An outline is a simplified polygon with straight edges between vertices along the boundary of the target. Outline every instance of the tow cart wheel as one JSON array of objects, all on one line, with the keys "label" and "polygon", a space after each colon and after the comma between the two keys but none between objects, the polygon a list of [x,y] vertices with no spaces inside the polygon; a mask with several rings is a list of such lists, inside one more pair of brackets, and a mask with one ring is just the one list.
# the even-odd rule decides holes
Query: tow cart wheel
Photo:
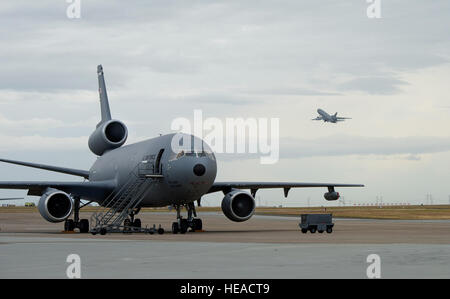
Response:
[{"label": "tow cart wheel", "polygon": [[202,230],[202,220],[200,219],[193,219],[193,228],[194,232],[196,230]]},{"label": "tow cart wheel", "polygon": [[323,233],[325,231],[323,230],[318,230],[319,233]]},{"label": "tow cart wheel", "polygon": [[130,232],[131,221],[129,219],[125,219],[124,222],[124,226],[123,233],[127,233]]},{"label": "tow cart wheel", "polygon": [[332,233],[332,231],[333,231],[331,227],[330,227],[326,229],[327,233]]},{"label": "tow cart wheel", "polygon": [[310,228],[310,232],[313,233],[317,232],[316,231],[316,228]]},{"label": "tow cart wheel", "polygon": [[305,232],[306,234],[308,230],[303,228],[302,230],[301,228],[301,232],[305,234]]},{"label": "tow cart wheel", "polygon": [[101,236],[102,235],[106,235],[107,232],[106,228],[101,228],[100,231]]},{"label": "tow cart wheel", "polygon": [[159,228],[157,231],[159,235],[160,233],[160,235],[164,234],[164,229],[163,228]]},{"label": "tow cart wheel", "polygon": [[172,225],[172,233],[174,234],[178,234],[179,230],[179,227],[177,222],[173,222]]},{"label": "tow cart wheel", "polygon": [[89,231],[89,223],[88,219],[81,219],[79,225],[80,233],[88,233]]},{"label": "tow cart wheel", "polygon": [[141,226],[141,220],[139,219],[135,219],[133,225],[133,226],[137,228],[141,228],[142,224]]}]

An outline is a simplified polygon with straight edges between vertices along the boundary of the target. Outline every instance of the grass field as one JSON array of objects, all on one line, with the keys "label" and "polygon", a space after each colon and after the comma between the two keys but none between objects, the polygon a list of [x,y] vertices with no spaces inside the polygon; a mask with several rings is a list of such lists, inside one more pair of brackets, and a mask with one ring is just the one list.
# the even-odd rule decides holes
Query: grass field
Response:
[{"label": "grass field", "polygon": [[[255,214],[262,215],[297,216],[304,213],[332,213],[334,217],[343,218],[378,219],[430,220],[434,220],[450,219],[450,205],[434,205],[430,206],[395,206],[373,207],[325,207],[297,208],[286,208],[258,207]],[[36,207],[0,207],[0,213],[36,213],[38,212]],[[220,207],[200,207],[197,212],[217,212],[221,211]],[[168,208],[144,208],[140,212],[169,212]],[[97,210],[97,207],[84,207],[81,212],[93,212]]]}]

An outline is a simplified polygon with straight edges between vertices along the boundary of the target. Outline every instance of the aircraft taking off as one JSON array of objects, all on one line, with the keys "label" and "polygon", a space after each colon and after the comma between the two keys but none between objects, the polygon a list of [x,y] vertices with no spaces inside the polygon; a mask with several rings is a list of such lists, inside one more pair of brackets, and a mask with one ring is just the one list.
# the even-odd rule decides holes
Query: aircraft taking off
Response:
[{"label": "aircraft taking off", "polygon": [[335,123],[340,121],[344,121],[346,119],[350,119],[352,118],[344,117],[337,117],[337,112],[333,115],[329,115],[328,113],[321,109],[318,109],[317,111],[320,116],[317,117],[311,120],[323,120],[324,122],[328,122]]},{"label": "aircraft taking off", "polygon": [[[103,69],[100,64],[97,68],[101,113],[101,119],[88,141],[89,148],[98,158],[89,171],[77,169],[1,159],[0,162],[4,162],[82,177],[87,180],[82,182],[34,181],[18,181],[0,182],[0,189],[28,189],[28,195],[39,196],[38,209],[43,218],[50,222],[65,222],[64,229],[72,232],[76,227],[82,232],[87,232],[104,234],[122,229],[136,231],[142,228],[140,219],[134,219],[142,207],[160,207],[171,206],[177,210],[177,221],[172,224],[172,233],[184,233],[189,229],[202,230],[202,220],[196,217],[195,202],[200,206],[202,195],[220,191],[225,194],[221,206],[226,217],[235,222],[241,222],[250,219],[255,211],[255,195],[258,189],[269,188],[282,188],[286,198],[291,188],[304,187],[324,187],[329,190],[324,194],[325,200],[338,200],[339,194],[334,187],[364,187],[358,184],[262,182],[216,182],[217,165],[215,155],[207,144],[195,136],[180,133],[165,135],[121,147],[128,137],[127,128],[123,122],[112,119],[105,84]],[[91,202],[97,202],[102,208],[91,218],[91,223],[86,219],[79,219],[79,210]],[[192,147],[177,152],[173,148],[173,139],[181,136],[185,140],[195,141]],[[180,211],[183,206],[187,211],[187,218],[183,218]],[[89,202],[81,205],[81,200]],[[250,192],[242,191],[249,188]]]}]

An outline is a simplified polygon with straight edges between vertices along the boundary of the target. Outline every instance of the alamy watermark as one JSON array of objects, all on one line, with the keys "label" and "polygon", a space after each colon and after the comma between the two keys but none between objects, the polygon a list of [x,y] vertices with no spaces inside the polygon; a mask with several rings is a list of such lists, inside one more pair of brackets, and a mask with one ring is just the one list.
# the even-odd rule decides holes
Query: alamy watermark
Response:
[{"label": "alamy watermark", "polygon": [[[273,164],[279,161],[279,118],[227,118],[223,121],[217,118],[209,118],[203,119],[203,114],[201,110],[194,110],[194,119],[192,124],[188,118],[177,118],[172,121],[171,129],[180,132],[173,137],[172,142],[172,148],[173,152],[189,151],[192,149],[203,149],[203,141],[207,143],[215,153],[241,154],[245,153],[252,154],[259,154],[261,164]],[[199,138],[191,138],[192,134]]]},{"label": "alamy watermark", "polygon": [[66,259],[66,262],[70,264],[69,265],[66,270],[66,274],[69,279],[80,278],[81,278],[81,259],[79,255],[77,254],[69,254]]},{"label": "alamy watermark", "polygon": [[81,0],[66,0],[66,1],[69,5],[66,10],[66,12],[67,18],[72,19],[77,19],[81,18]]},{"label": "alamy watermark", "polygon": [[369,254],[366,259],[366,262],[370,264],[369,265],[366,270],[366,274],[368,278],[381,278],[381,259],[379,255],[377,254]]},{"label": "alamy watermark", "polygon": [[367,13],[367,17],[371,19],[376,18],[378,19],[381,18],[381,0],[366,0],[369,5],[367,8],[366,13]]}]

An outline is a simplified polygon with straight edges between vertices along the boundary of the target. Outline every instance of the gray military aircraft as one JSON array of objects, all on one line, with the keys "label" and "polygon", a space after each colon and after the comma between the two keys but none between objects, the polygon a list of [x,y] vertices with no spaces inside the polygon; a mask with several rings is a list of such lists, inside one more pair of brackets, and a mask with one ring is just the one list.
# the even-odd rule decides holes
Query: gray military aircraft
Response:
[{"label": "gray military aircraft", "polygon": [[[177,210],[177,221],[172,224],[172,233],[185,233],[190,227],[193,231],[202,229],[202,220],[196,217],[195,202],[200,206],[202,195],[221,191],[225,194],[221,205],[223,212],[231,221],[240,222],[250,219],[255,211],[255,195],[258,189],[269,188],[282,188],[286,198],[291,188],[304,187],[324,187],[329,190],[324,195],[325,199],[330,201],[339,199],[339,193],[335,191],[335,187],[364,187],[359,184],[310,183],[292,182],[215,182],[217,168],[215,156],[208,145],[192,135],[184,135],[202,146],[191,147],[186,150],[174,151],[172,144],[173,138],[179,133],[165,135],[121,147],[126,142],[128,133],[127,128],[123,122],[111,118],[104,77],[103,69],[100,64],[97,68],[101,114],[101,119],[88,141],[89,148],[98,158],[89,170],[84,170],[18,161],[2,159],[0,161],[35,168],[77,176],[86,179],[81,182],[37,181],[0,181],[0,189],[27,189],[30,196],[39,196],[38,209],[43,218],[50,222],[65,222],[65,231],[71,231],[78,227],[81,232],[88,232],[105,234],[113,226],[141,228],[141,221],[134,218],[142,207],[159,207],[170,206]],[[91,219],[91,231],[88,219],[79,219],[79,210],[91,202],[97,202],[105,210]],[[187,211],[187,218],[183,218],[180,211],[183,206]],[[123,216],[114,218],[117,213]],[[80,204],[85,199],[88,203]],[[249,188],[250,192],[242,191]]]},{"label": "gray military aircraft", "polygon": [[317,117],[311,120],[322,120],[325,122],[327,122],[336,123],[340,121],[344,121],[346,119],[350,119],[352,118],[344,117],[337,117],[337,112],[333,115],[329,115],[328,113],[321,109],[318,109],[317,112],[320,116]]}]

